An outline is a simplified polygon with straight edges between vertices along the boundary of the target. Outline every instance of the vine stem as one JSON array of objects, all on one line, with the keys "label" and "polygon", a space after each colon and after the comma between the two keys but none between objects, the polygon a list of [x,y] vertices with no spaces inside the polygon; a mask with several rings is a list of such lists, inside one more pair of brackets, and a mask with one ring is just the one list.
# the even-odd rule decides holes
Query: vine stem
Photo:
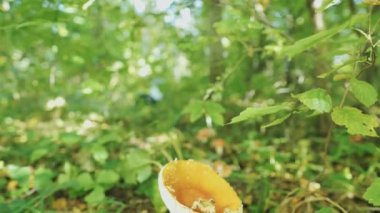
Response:
[{"label": "vine stem", "polygon": [[[330,121],[330,125],[328,129],[327,134],[325,139],[323,156],[322,156],[324,164],[323,169],[320,173],[315,179],[316,180],[318,180],[326,171],[328,164],[328,152],[331,141],[332,133],[333,129],[335,126],[331,119]],[[349,89],[349,86],[346,86],[345,90],[339,105],[339,108],[342,108],[347,97]]]},{"label": "vine stem", "polygon": [[339,105],[339,108],[342,108],[346,99],[346,98],[348,94],[349,89],[349,85],[347,85],[344,92],[343,96]]},{"label": "vine stem", "polygon": [[322,174],[324,173],[328,165],[328,149],[331,141],[332,131],[334,126],[333,122],[330,121],[330,124],[325,141],[324,152],[323,154],[324,168],[322,172]]},{"label": "vine stem", "polygon": [[[328,165],[328,151],[330,143],[331,143],[332,131],[335,126],[335,125],[330,119],[330,126],[327,133],[325,140],[324,150],[323,157],[324,166],[323,169],[319,175],[315,178],[316,180],[320,178],[325,172]],[[345,86],[344,94],[343,95],[339,105],[339,108],[342,108],[347,97],[349,90],[349,84]],[[354,67],[354,72],[356,71],[359,61],[356,61]]]}]

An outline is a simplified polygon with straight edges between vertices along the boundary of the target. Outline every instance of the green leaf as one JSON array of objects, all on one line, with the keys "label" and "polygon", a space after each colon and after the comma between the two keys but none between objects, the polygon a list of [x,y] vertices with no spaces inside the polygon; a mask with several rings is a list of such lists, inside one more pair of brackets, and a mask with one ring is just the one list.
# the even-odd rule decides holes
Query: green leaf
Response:
[{"label": "green leaf", "polygon": [[199,107],[200,108],[196,108],[192,109],[190,116],[190,122],[192,122],[192,123],[196,121],[200,118],[201,118],[204,113],[204,112],[203,108]]},{"label": "green leaf", "polygon": [[291,113],[287,114],[286,115],[276,119],[270,123],[263,126],[263,128],[266,128],[281,124],[282,123],[286,120],[291,116]]},{"label": "green leaf", "polygon": [[141,183],[148,179],[151,176],[152,172],[151,167],[149,166],[145,166],[140,169],[139,170],[137,173],[137,177],[136,179],[138,183]]},{"label": "green leaf", "polygon": [[185,108],[183,112],[185,113],[189,113],[190,115],[190,122],[192,122],[192,123],[198,120],[204,113],[203,105],[202,101],[201,101],[195,100],[197,101],[191,101],[189,105]]},{"label": "green leaf", "polygon": [[53,184],[52,178],[55,176],[53,171],[49,169],[40,168],[39,167],[35,173],[35,177],[34,186],[37,190],[40,190],[48,188],[52,186]]},{"label": "green leaf", "polygon": [[210,116],[213,122],[218,125],[223,125],[224,123],[224,119],[222,115],[225,111],[225,109],[219,104],[214,102],[210,102],[208,101],[203,103],[205,108],[206,114]]},{"label": "green leaf", "polygon": [[39,149],[37,149],[33,151],[30,157],[30,160],[32,163],[38,160],[47,154],[48,154],[48,150],[43,148]]},{"label": "green leaf", "polygon": [[7,168],[8,173],[11,178],[18,181],[20,185],[27,184],[29,181],[29,177],[31,173],[31,168],[29,167],[20,167],[13,165],[8,165]]},{"label": "green leaf", "polygon": [[310,109],[320,113],[330,112],[332,107],[332,101],[330,96],[324,89],[316,88],[294,96],[296,98]]},{"label": "green leaf", "polygon": [[380,178],[378,178],[374,180],[374,181],[369,187],[366,191],[364,195],[363,194],[363,198],[367,200],[367,201],[373,205],[378,206],[380,206]]},{"label": "green leaf", "polygon": [[71,179],[69,175],[67,174],[59,174],[57,178],[57,183],[60,184],[64,184],[70,182]]},{"label": "green leaf", "polygon": [[119,167],[120,173],[120,174],[124,180],[127,184],[134,184],[143,182],[149,178],[152,172],[151,166],[150,163],[150,157],[148,153],[144,151],[140,150],[136,150],[131,152],[126,156],[125,160],[121,161],[121,163]]},{"label": "green leaf", "polygon": [[316,213],[335,213],[336,212],[333,208],[329,207],[324,207],[316,211]]},{"label": "green leaf", "polygon": [[212,121],[213,122],[218,125],[223,125],[224,123],[224,119],[223,117],[220,113],[210,112],[207,114],[211,117]]},{"label": "green leaf", "polygon": [[213,122],[219,125],[223,125],[224,124],[224,120],[222,115],[221,114],[225,112],[225,109],[219,104],[214,102],[206,101],[194,100],[196,101],[192,101],[184,110],[184,113],[189,113],[190,115],[190,122],[194,122],[206,114],[210,116],[212,118]]},{"label": "green leaf", "polygon": [[100,204],[105,198],[105,193],[103,188],[99,186],[97,186],[94,190],[85,197],[85,200],[88,204],[93,205]]},{"label": "green leaf", "polygon": [[338,125],[344,126],[348,129],[348,133],[353,135],[358,134],[375,137],[377,134],[375,130],[375,128],[379,126],[379,124],[376,116],[363,114],[359,109],[351,107],[342,107],[344,108],[335,107],[331,115],[332,116],[332,120]]},{"label": "green leaf", "polygon": [[369,107],[374,104],[377,100],[378,94],[375,88],[370,84],[364,81],[358,80],[354,78],[350,81],[350,83],[352,92],[356,99],[367,107]]},{"label": "green leaf", "polygon": [[120,177],[119,176],[117,173],[111,170],[102,170],[96,173],[96,179],[97,183],[101,184],[110,185],[114,184],[118,182]]},{"label": "green leaf", "polygon": [[91,152],[94,159],[96,161],[102,164],[104,164],[108,157],[108,153],[106,149],[102,146],[97,145],[93,147],[92,146]]},{"label": "green leaf", "polygon": [[306,50],[311,48],[320,42],[324,41],[331,37],[335,35],[344,29],[362,21],[363,20],[365,20],[366,16],[364,15],[357,15],[355,16],[354,16],[348,21],[340,25],[334,27],[330,29],[317,33],[313,35],[297,41],[292,45],[286,46],[283,48],[280,54],[281,56],[285,56],[286,55],[290,57],[293,57],[298,54]]},{"label": "green leaf", "polygon": [[110,132],[106,133],[101,133],[100,137],[97,138],[96,141],[97,144],[105,144],[111,142],[120,142],[122,141],[122,137],[115,132]]},{"label": "green leaf", "polygon": [[284,104],[272,106],[263,107],[259,108],[248,108],[241,112],[238,116],[234,117],[230,123],[231,124],[243,121],[250,119],[255,119],[263,116],[277,113],[283,111],[289,111],[292,109],[289,103],[284,103]]},{"label": "green leaf", "polygon": [[220,113],[224,113],[225,111],[225,110],[220,104],[213,102],[206,101],[205,103],[204,101],[204,106],[206,111],[209,112]]},{"label": "green leaf", "polygon": [[75,188],[78,190],[84,190],[86,191],[90,189],[94,186],[94,182],[92,177],[90,173],[85,172],[85,173],[80,174],[76,179],[75,182],[76,180]]},{"label": "green leaf", "polygon": [[166,208],[161,198],[158,185],[158,181],[157,178],[152,178],[150,179],[144,183],[140,184],[138,188],[138,192],[148,197],[152,203],[155,209],[155,212],[159,213],[163,213],[166,212]]},{"label": "green leaf", "polygon": [[82,137],[77,134],[78,133],[72,132],[64,132],[59,135],[59,138],[64,144],[69,145],[73,145],[79,142],[81,138]]}]

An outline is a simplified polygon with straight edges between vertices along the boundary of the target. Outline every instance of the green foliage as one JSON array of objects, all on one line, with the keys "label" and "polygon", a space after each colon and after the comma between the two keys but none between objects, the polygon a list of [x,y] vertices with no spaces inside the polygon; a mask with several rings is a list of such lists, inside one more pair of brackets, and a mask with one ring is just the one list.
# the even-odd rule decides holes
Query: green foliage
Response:
[{"label": "green foliage", "polygon": [[151,165],[151,162],[149,154],[141,150],[135,150],[126,155],[126,157],[124,161],[120,162],[120,171],[121,177],[125,179],[124,180],[126,183],[131,184],[141,183],[148,179],[152,173]]},{"label": "green foliage", "polygon": [[306,50],[311,48],[319,43],[328,39],[335,35],[344,29],[345,29],[358,23],[365,21],[366,17],[365,15],[358,15],[353,17],[349,20],[340,25],[331,28],[315,34],[313,35],[297,41],[293,44],[288,46],[283,47],[282,52],[281,50],[281,55],[286,55],[290,57],[293,57],[298,54]]},{"label": "green foliage", "polygon": [[38,190],[44,190],[44,189],[52,187],[54,183],[53,182],[53,178],[55,177],[55,173],[53,171],[49,169],[40,168],[36,171],[35,176],[35,188]]},{"label": "green foliage", "polygon": [[22,184],[27,182],[29,177],[30,173],[31,172],[29,167],[21,167],[10,165],[8,168],[9,175],[12,179],[16,180]]},{"label": "green foliage", "polygon": [[335,213],[336,212],[333,208],[327,207],[323,207],[325,208],[322,208],[316,211],[316,213]]},{"label": "green foliage", "polygon": [[267,124],[262,127],[265,128],[266,128],[281,124],[282,123],[289,118],[292,114],[290,113],[288,114],[285,115],[285,116],[278,118]]},{"label": "green foliage", "polygon": [[96,205],[102,203],[102,202],[105,198],[105,193],[103,188],[99,186],[95,188],[93,189],[95,190],[91,191],[87,196],[86,194],[85,200],[88,204],[92,205]]},{"label": "green foliage", "polygon": [[93,188],[95,183],[90,173],[86,172],[79,175],[75,178],[75,181],[74,186],[77,190],[82,191],[82,190],[85,191],[89,190]]},{"label": "green foliage", "polygon": [[256,119],[266,115],[274,114],[285,111],[290,111],[292,110],[292,106],[291,103],[283,103],[283,104],[271,106],[263,107],[254,107],[248,108],[243,111],[237,116],[233,118],[232,119],[230,123],[231,124],[236,123],[250,119]]},{"label": "green foliage", "polygon": [[190,115],[190,122],[194,122],[201,118],[203,116],[210,116],[213,122],[218,125],[223,125],[224,123],[224,119],[222,114],[226,111],[225,110],[220,104],[214,102],[206,101],[201,101],[195,100],[197,101],[193,101],[184,109],[184,113],[189,113]]},{"label": "green foliage", "polygon": [[[333,212],[338,205],[350,212],[358,212],[377,204],[378,179],[375,180],[363,197],[369,201],[368,206],[353,199],[361,196],[366,187],[364,183],[378,176],[380,159],[377,135],[380,110],[377,91],[380,87],[379,60],[380,13],[375,1],[323,1],[319,9],[309,1],[220,1],[218,5],[213,5],[213,1],[118,1],[112,0],[94,1],[2,0],[0,7],[0,212],[166,212],[157,187],[157,175],[162,165],[173,159],[194,159],[208,163],[231,183],[243,201],[247,212],[298,211]],[[325,207],[328,202],[304,202],[317,198],[326,201],[327,197],[338,204]],[[211,69],[217,76],[210,76]]]},{"label": "green foliage", "polygon": [[366,191],[363,197],[365,199],[370,203],[376,206],[380,206],[380,178],[376,178]]},{"label": "green foliage", "polygon": [[117,183],[119,179],[119,175],[115,172],[111,170],[102,170],[98,172],[97,171],[96,177],[96,181],[98,184],[107,185],[112,185]]},{"label": "green foliage", "polygon": [[332,100],[330,96],[327,92],[327,91],[323,89],[317,88],[318,89],[313,89],[300,94],[295,95],[294,97],[296,98],[311,110],[315,110],[318,113],[326,113],[331,111],[332,107]]},{"label": "green foliage", "polygon": [[348,133],[353,134],[358,134],[370,136],[377,136],[377,134],[375,130],[375,128],[379,126],[379,123],[376,117],[377,116],[364,114],[358,109],[353,107],[349,107],[347,106],[342,108],[338,107],[335,107],[331,115],[332,120],[338,125],[346,126]]},{"label": "green foliage", "polygon": [[108,153],[106,149],[103,146],[97,145],[95,146],[91,149],[91,151],[92,155],[95,161],[100,162],[98,163],[104,164],[108,157]]},{"label": "green foliage", "polygon": [[355,96],[355,98],[367,107],[369,107],[374,104],[377,100],[378,96],[378,94],[375,88],[370,84],[364,81],[356,80],[358,79],[353,78],[350,82],[351,87],[353,95]]},{"label": "green foliage", "polygon": [[158,180],[157,178],[153,178],[149,180],[140,185],[138,191],[150,198],[154,206],[155,212],[165,212],[166,210],[166,209],[162,200],[160,194],[158,187]]},{"label": "green foliage", "polygon": [[48,154],[48,150],[43,148],[39,149],[37,149],[33,151],[30,157],[30,161],[33,162],[38,160],[47,154]]}]

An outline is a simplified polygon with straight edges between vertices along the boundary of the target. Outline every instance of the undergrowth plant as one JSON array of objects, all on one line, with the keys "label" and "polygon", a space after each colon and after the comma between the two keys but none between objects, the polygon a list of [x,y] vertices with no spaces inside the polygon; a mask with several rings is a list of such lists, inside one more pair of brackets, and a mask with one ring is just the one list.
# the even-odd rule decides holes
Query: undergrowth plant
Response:
[{"label": "undergrowth plant", "polygon": [[[279,47],[274,54],[288,61],[297,56],[302,57],[303,52],[316,49],[326,41],[338,36],[356,35],[355,48],[350,52],[346,52],[345,59],[332,65],[328,70],[313,77],[322,80],[322,86],[317,85],[300,93],[292,94],[283,102],[269,105],[252,103],[253,107],[249,107],[226,123],[227,127],[240,122],[259,120],[261,124],[261,133],[264,134],[267,128],[282,124],[293,117],[297,119],[308,119],[319,116],[328,118],[327,126],[322,157],[324,168],[312,181],[319,181],[331,168],[329,160],[329,149],[335,129],[343,128],[351,135],[375,138],[379,137],[375,129],[379,127],[379,118],[369,109],[378,102],[378,89],[362,78],[366,72],[376,72],[372,69],[375,65],[377,49],[380,45],[380,40],[377,33],[380,29],[379,19],[373,24],[371,10],[370,13],[357,15],[342,24],[330,28],[296,41],[292,44]],[[223,125],[224,121],[222,114],[226,111],[218,102],[222,100],[222,93],[226,79],[235,72],[236,67],[232,67],[223,75],[219,77],[217,82],[207,91],[203,101],[192,101],[186,108],[184,112],[190,114],[190,121],[194,122],[204,116],[207,125],[211,128],[212,124]],[[303,205],[313,202],[326,202],[343,212],[348,212],[344,208],[329,198],[308,191],[301,195],[301,199],[306,199],[295,207],[294,212]],[[363,198],[373,205],[380,206],[380,179],[376,178],[364,194]],[[353,96],[357,102],[346,103],[347,96]],[[331,92],[340,88],[344,91],[339,95]],[[330,212],[331,208],[324,208],[317,212]],[[284,204],[290,200],[284,200]],[[313,76],[305,76],[309,78]]]},{"label": "undergrowth plant", "polygon": [[[243,202],[244,210],[255,212],[359,212],[380,211],[380,159],[378,131],[380,110],[378,96],[380,82],[379,59],[380,6],[378,0],[328,0],[286,1],[264,0],[196,0],[192,1],[128,0],[1,0],[0,8],[0,212],[166,212],[158,188],[158,173],[163,165],[176,159],[193,159],[209,165],[229,182]],[[321,3],[317,9],[313,2]],[[319,17],[323,24],[315,22]]]}]

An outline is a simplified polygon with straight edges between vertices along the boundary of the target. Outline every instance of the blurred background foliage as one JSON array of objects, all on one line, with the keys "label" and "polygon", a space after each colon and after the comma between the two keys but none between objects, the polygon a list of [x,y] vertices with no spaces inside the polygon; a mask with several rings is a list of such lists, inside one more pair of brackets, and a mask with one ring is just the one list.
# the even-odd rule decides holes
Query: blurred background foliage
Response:
[{"label": "blurred background foliage", "polygon": [[[273,114],[237,124],[224,125],[246,108],[268,106],[294,99],[293,95],[318,87],[325,89],[331,97],[333,106],[339,105],[344,95],[346,105],[356,107],[373,116],[380,115],[379,101],[366,109],[350,94],[345,94],[345,83],[352,72],[361,71],[360,79],[369,83],[378,91],[380,85],[379,60],[375,60],[379,54],[380,10],[379,1],[341,0],[296,0],[292,1],[272,0],[181,0],[0,0],[0,212],[166,212],[157,189],[157,176],[160,166],[175,158],[195,159],[207,162],[233,185],[242,199],[246,212],[336,212],[340,211],[359,212],[379,211],[380,171],[380,143],[379,138],[348,134],[343,127],[333,127],[329,115],[312,116],[301,110],[279,125],[268,129],[262,126],[277,118]],[[331,145],[324,151],[326,137]],[[302,38],[312,38],[300,43]],[[323,78],[316,77],[330,72]]]}]

